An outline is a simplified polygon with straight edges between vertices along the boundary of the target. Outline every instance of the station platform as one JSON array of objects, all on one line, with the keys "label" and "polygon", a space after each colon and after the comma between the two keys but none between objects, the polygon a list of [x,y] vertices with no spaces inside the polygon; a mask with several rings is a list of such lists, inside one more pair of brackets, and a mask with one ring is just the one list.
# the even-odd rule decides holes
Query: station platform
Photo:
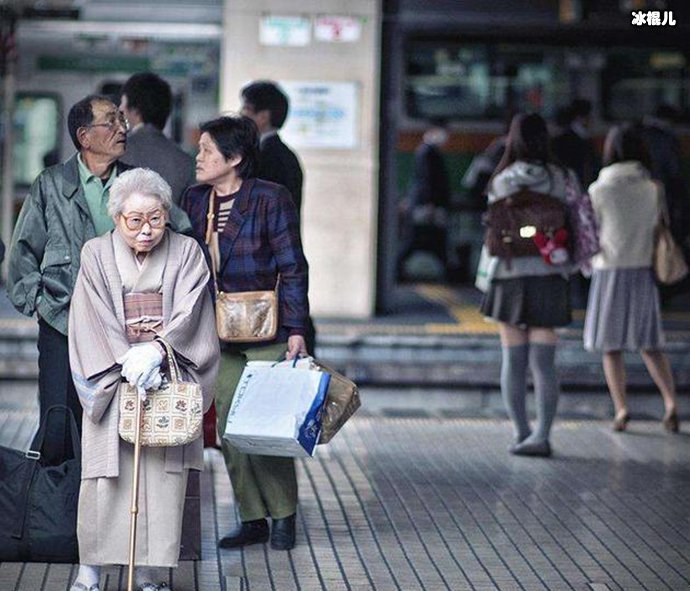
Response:
[{"label": "station platform", "polygon": [[[690,503],[688,499],[690,442],[686,426],[679,435],[666,435],[658,421],[633,421],[625,434],[613,434],[607,421],[558,420],[552,435],[554,454],[550,459],[520,458],[506,453],[512,436],[507,420],[450,418],[445,409],[450,399],[427,406],[428,416],[395,417],[370,404],[371,393],[362,389],[363,407],[328,445],[319,447],[315,458],[297,460],[300,498],[296,549],[280,553],[260,544],[240,550],[218,550],[216,541],[236,523],[236,510],[220,452],[207,449],[201,481],[202,560],[185,563],[166,575],[174,591],[417,591],[635,591],[690,590]],[[36,425],[35,382],[0,382],[0,444],[25,450]],[[67,591],[77,566],[28,563],[0,563],[1,591]],[[101,591],[124,590],[125,573],[121,567],[107,567],[102,574]]]},{"label": "station platform", "polygon": [[[397,307],[389,313],[364,320],[348,320],[340,318],[316,318],[318,358],[363,385],[403,387],[425,386],[463,390],[475,388],[490,390],[499,387],[501,353],[496,324],[485,321],[479,312],[481,294],[473,287],[453,287],[441,284],[418,283],[401,285],[396,292]],[[19,315],[12,307],[4,291],[0,289],[0,379],[37,379],[36,321]],[[557,354],[561,383],[565,391],[606,391],[600,355],[586,352],[581,344],[584,310],[575,309],[573,324],[558,331],[561,339]],[[679,392],[690,392],[690,295],[681,294],[669,299],[663,313],[668,352]],[[639,355],[627,355],[628,381],[631,391],[657,391]]]}]

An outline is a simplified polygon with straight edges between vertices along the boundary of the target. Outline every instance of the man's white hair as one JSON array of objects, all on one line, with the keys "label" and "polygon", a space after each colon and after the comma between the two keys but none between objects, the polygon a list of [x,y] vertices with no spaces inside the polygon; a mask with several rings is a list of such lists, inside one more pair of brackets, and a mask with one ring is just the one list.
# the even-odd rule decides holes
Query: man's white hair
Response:
[{"label": "man's white hair", "polygon": [[164,211],[168,213],[172,206],[171,189],[169,184],[156,172],[147,168],[134,168],[117,176],[109,191],[108,214],[113,218],[122,213],[123,204],[132,194],[137,193],[158,198]]}]

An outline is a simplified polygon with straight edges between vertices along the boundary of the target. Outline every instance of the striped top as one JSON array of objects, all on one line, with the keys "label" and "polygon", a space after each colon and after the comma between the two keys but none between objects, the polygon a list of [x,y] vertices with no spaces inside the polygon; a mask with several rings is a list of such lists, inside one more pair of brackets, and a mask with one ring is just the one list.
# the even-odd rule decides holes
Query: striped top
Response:
[{"label": "striped top", "polygon": [[214,229],[215,232],[222,233],[226,225],[230,215],[231,210],[235,201],[236,193],[224,196],[216,195],[215,198],[215,205]]}]

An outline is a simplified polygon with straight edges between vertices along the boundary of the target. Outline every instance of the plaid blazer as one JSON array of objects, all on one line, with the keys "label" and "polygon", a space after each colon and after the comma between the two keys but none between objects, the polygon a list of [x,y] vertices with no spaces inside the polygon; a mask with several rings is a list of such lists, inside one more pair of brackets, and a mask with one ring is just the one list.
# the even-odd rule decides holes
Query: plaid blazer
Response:
[{"label": "plaid blazer", "polygon": [[[309,312],[308,295],[308,265],[304,256],[300,237],[298,215],[288,190],[281,185],[253,178],[244,181],[235,199],[228,222],[219,238],[220,261],[218,277],[218,290],[226,292],[273,290],[279,273],[281,277],[279,294],[280,304],[279,315],[280,327],[275,341],[285,341],[290,335],[304,335]],[[187,189],[182,197],[181,206],[189,216],[195,237],[202,247],[210,264],[210,255],[205,242],[205,237],[211,185],[195,185]]]}]

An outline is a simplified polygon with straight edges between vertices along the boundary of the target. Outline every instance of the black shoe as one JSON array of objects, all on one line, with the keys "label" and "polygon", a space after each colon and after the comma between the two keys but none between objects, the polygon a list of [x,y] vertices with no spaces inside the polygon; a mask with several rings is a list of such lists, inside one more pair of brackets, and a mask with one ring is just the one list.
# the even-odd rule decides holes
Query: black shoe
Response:
[{"label": "black shoe", "polygon": [[272,523],[271,540],[271,548],[278,550],[289,550],[295,547],[295,521],[296,513],[281,519],[274,519]]},{"label": "black shoe", "polygon": [[266,519],[252,520],[254,521],[242,522],[239,527],[222,538],[217,545],[221,548],[237,548],[253,544],[264,543],[268,541],[269,537],[269,529]]}]

